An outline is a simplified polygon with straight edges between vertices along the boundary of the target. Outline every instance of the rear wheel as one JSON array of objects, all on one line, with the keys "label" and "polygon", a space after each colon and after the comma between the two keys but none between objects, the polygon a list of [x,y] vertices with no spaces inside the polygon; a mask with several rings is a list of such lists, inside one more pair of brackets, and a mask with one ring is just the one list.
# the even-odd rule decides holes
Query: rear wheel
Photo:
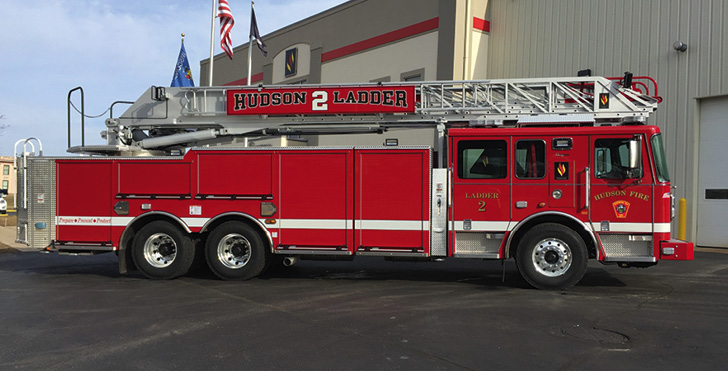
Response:
[{"label": "rear wheel", "polygon": [[228,221],[215,228],[207,238],[205,250],[206,259],[211,270],[219,277],[226,280],[246,280],[257,276],[265,269],[269,254],[259,234],[251,227],[244,223],[236,221]]},{"label": "rear wheel", "polygon": [[158,279],[172,279],[186,274],[190,268],[194,259],[195,253],[194,245],[189,236],[177,227],[166,221],[153,221],[142,228],[134,237],[132,254],[135,265],[147,278]]},{"label": "rear wheel", "polygon": [[573,230],[560,224],[546,223],[534,227],[525,234],[518,246],[516,260],[519,271],[527,282],[538,289],[563,289],[573,286],[582,279],[587,267],[587,250],[581,237]]}]

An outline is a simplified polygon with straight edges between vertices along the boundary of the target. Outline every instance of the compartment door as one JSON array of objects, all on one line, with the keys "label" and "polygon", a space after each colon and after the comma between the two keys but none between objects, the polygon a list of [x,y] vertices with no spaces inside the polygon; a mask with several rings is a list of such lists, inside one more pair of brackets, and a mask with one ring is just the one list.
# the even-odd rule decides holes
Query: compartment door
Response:
[{"label": "compartment door", "polygon": [[279,252],[288,250],[292,253],[350,254],[353,238],[353,186],[352,182],[353,166],[351,150],[333,151],[318,151],[298,150],[287,152],[281,152],[278,157],[279,187],[279,242],[276,248]]},{"label": "compartment door", "polygon": [[357,254],[390,255],[405,255],[420,256],[429,255],[429,216],[430,150],[383,149],[381,150],[356,150],[356,224],[355,243]]},{"label": "compartment door", "polygon": [[56,214],[57,228],[56,238],[60,243],[84,245],[89,244],[111,244],[111,212],[113,200],[111,189],[112,175],[112,163],[108,161],[66,161],[58,160],[56,176],[57,184],[57,210]]}]

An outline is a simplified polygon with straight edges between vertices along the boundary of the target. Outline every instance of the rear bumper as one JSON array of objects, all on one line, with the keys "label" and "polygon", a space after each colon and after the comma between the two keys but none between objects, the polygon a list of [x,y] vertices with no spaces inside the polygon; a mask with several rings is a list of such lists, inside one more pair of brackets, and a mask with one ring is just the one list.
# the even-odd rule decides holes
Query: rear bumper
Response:
[{"label": "rear bumper", "polygon": [[694,256],[694,243],[675,239],[665,240],[660,241],[660,259],[667,260],[693,260]]}]

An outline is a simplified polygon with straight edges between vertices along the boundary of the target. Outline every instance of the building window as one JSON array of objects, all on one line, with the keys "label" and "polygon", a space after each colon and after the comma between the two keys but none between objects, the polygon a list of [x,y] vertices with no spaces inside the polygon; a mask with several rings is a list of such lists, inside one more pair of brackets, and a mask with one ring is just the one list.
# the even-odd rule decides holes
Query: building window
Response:
[{"label": "building window", "polygon": [[8,165],[3,165],[3,175],[9,175],[10,171],[10,166]]},{"label": "building window", "polygon": [[411,81],[422,81],[424,80],[425,72],[424,67],[420,69],[405,72],[400,75],[400,81],[406,82]]},{"label": "building window", "polygon": [[371,83],[388,82],[392,81],[391,80],[390,76],[386,76],[384,77],[383,77],[375,79],[368,81]]},{"label": "building window", "polygon": [[521,140],[516,143],[515,155],[516,173],[516,177],[520,179],[539,179],[545,177],[545,142],[542,140]]},{"label": "building window", "polygon": [[462,179],[504,179],[507,175],[507,142],[504,140],[478,140],[476,141],[461,141],[458,145],[458,177]]},{"label": "building window", "polygon": [[8,184],[9,184],[8,180],[3,180],[2,183],[2,189],[7,190],[8,188]]}]

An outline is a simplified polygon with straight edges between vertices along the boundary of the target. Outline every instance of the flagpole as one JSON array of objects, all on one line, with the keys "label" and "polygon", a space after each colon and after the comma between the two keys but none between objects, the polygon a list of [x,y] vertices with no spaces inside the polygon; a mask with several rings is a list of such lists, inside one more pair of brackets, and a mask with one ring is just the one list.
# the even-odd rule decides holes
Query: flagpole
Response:
[{"label": "flagpole", "polygon": [[[252,53],[253,41],[253,37],[251,34],[249,37],[249,41],[248,62],[248,68],[247,81],[247,85],[250,86],[252,85],[251,79],[252,69]],[[254,1],[251,1],[251,23],[252,21],[252,14],[254,7]]]},{"label": "flagpole", "polygon": [[209,74],[208,85],[213,87],[213,65],[214,53],[215,31],[215,22],[217,7],[217,0],[213,0],[211,27],[211,36],[210,51],[209,70]]}]

